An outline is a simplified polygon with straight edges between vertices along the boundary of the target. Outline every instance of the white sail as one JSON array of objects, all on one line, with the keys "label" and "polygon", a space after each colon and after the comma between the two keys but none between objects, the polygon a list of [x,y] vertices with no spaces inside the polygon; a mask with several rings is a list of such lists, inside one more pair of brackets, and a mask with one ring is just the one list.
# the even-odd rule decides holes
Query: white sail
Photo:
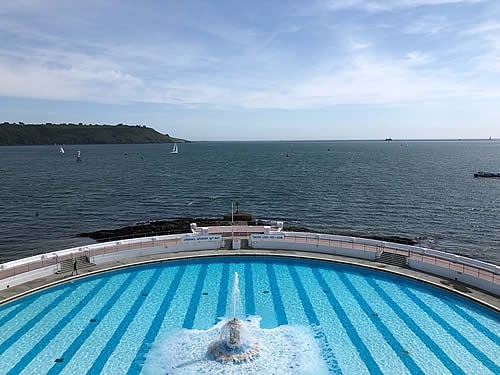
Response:
[{"label": "white sail", "polygon": [[172,154],[177,154],[178,152],[178,147],[176,143],[175,142],[171,151]]},{"label": "white sail", "polygon": [[60,149],[59,153],[62,154],[66,153],[65,152],[64,148],[61,146]]}]

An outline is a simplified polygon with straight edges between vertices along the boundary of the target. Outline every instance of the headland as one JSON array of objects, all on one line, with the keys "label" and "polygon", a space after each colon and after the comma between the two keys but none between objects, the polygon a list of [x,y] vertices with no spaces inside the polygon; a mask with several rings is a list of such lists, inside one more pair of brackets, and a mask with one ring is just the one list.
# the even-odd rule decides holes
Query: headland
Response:
[{"label": "headland", "polygon": [[56,144],[60,145],[79,144],[136,144],[159,143],[185,143],[190,141],[172,137],[168,134],[162,134],[151,128],[144,125],[126,125],[122,124],[112,125],[86,124],[81,123],[75,124],[71,123],[53,124],[55,123],[35,124],[13,123],[5,122],[0,125],[0,145],[52,145]]}]

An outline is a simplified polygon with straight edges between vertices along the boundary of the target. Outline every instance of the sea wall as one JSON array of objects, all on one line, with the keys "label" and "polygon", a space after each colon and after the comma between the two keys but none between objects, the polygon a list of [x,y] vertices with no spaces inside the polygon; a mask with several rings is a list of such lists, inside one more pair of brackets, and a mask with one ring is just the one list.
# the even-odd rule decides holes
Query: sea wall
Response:
[{"label": "sea wall", "polygon": [[500,267],[492,264],[458,255],[410,245],[398,244],[369,239],[304,232],[271,232],[263,234],[250,234],[249,246],[256,249],[307,251],[364,259],[373,261],[378,260],[383,252],[387,252],[401,255],[406,258],[406,264],[409,268],[463,283],[491,293],[500,297]]},{"label": "sea wall", "polygon": [[227,227],[202,228],[201,232],[139,238],[101,243],[68,249],[5,263],[0,265],[0,290],[61,272],[60,265],[71,260],[82,257],[97,265],[139,257],[188,251],[223,249],[226,244],[232,243],[232,249],[239,249],[242,244],[254,249],[293,251],[304,251],[328,254],[375,261],[379,260],[383,253],[392,253],[402,256],[408,267],[417,270],[460,282],[500,296],[500,267],[492,264],[456,255],[410,245],[398,244],[371,239],[305,232],[285,232],[280,230],[272,231],[268,226],[257,232],[257,228],[240,226],[235,228]]},{"label": "sea wall", "polygon": [[267,234],[250,234],[249,247],[257,249],[281,250],[304,251],[323,253],[334,255],[345,256],[369,260],[375,260],[377,256],[376,247],[380,241],[372,240],[365,240],[369,244],[369,248],[355,248],[351,246],[354,242],[353,238],[312,233],[282,232],[276,232]]},{"label": "sea wall", "polygon": [[0,265],[0,290],[5,289],[44,277],[52,275],[60,271],[61,262],[68,259],[73,259],[83,256],[88,257],[90,262],[97,265],[137,257],[160,254],[165,254],[177,252],[203,250],[216,250],[223,247],[222,234],[198,234],[188,233],[180,235],[171,235],[133,239],[96,244],[62,250],[47,254],[25,258],[5,263]]},{"label": "sea wall", "polygon": [[109,253],[99,254],[97,251],[91,252],[91,259],[94,264],[102,264],[113,261],[119,261],[125,259],[152,255],[173,253],[177,252],[203,250],[216,250],[223,247],[222,235],[200,235],[186,234],[184,235],[165,236],[155,237],[151,237],[150,246],[136,246],[139,244],[144,245],[144,239],[140,239],[117,241],[117,246],[122,247],[126,247],[129,249]]}]

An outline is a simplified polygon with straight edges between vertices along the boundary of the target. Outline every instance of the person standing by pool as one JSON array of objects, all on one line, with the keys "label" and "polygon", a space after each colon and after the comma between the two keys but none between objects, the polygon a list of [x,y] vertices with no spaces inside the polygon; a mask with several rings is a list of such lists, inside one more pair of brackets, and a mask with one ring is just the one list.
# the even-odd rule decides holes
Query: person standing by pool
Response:
[{"label": "person standing by pool", "polygon": [[73,270],[71,275],[73,276],[74,275],[78,275],[77,268],[77,263],[76,258],[73,263]]}]

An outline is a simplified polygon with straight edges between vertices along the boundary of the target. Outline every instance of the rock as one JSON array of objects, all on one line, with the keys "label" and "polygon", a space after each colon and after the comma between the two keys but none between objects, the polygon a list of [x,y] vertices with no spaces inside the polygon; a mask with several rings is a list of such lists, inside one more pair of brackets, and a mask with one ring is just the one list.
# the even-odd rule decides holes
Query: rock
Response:
[{"label": "rock", "polygon": [[[250,214],[242,212],[237,212],[232,215],[229,213],[223,215],[223,218],[180,218],[169,220],[164,220],[140,222],[134,225],[116,229],[102,230],[91,232],[77,234],[78,237],[86,237],[91,238],[99,242],[104,242],[141,237],[188,233],[191,232],[190,223],[196,223],[198,227],[221,226],[230,226],[232,217],[235,224],[244,225],[270,225],[255,219]],[[321,233],[334,234],[339,234],[347,236],[368,238],[383,241],[411,245],[416,245],[417,241],[413,239],[397,236],[389,236],[365,235],[358,233],[333,233],[323,230]],[[301,232],[320,233],[319,231],[313,230],[309,228],[300,226],[291,226],[284,223],[283,231]]]},{"label": "rock", "polygon": [[88,237],[100,242],[114,241],[116,240],[159,235],[163,235],[187,233],[191,232],[190,224],[194,222],[200,227],[207,226],[220,226],[229,225],[231,224],[221,219],[213,218],[177,218],[179,219],[142,222],[138,223],[134,225],[116,229],[102,230],[91,232],[77,234],[78,237]]}]

